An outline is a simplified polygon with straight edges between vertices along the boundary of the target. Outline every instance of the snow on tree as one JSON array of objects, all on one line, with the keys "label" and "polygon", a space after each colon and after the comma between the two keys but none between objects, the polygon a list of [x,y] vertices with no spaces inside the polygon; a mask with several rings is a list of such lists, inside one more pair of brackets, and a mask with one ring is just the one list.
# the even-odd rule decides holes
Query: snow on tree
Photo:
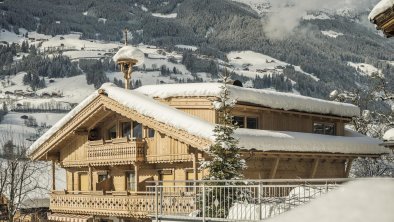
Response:
[{"label": "snow on tree", "polygon": [[[392,108],[392,104],[394,104],[394,95],[392,85],[381,75],[375,74],[371,76],[370,83],[365,87],[361,87],[352,91],[347,91],[339,92],[337,89],[330,93],[330,98],[337,101],[351,103],[360,107],[361,111],[361,115],[358,117],[353,117],[351,123],[351,127],[362,134],[381,139],[386,131],[394,127],[394,111]],[[390,153],[389,155],[385,155],[380,158],[359,158],[354,161],[351,168],[350,176],[355,177],[363,177],[386,176],[394,177],[394,154]]]},{"label": "snow on tree", "polygon": [[[215,181],[207,185],[215,185],[213,186],[229,184],[223,181],[243,179],[243,172],[246,168],[246,163],[241,157],[237,139],[233,137],[234,131],[237,127],[237,126],[233,124],[233,118],[230,114],[233,106],[235,105],[235,100],[230,99],[230,92],[227,86],[230,79],[230,74],[225,70],[221,77],[223,84],[221,88],[220,96],[217,101],[212,102],[218,112],[219,120],[219,124],[216,125],[213,131],[215,138],[215,142],[206,151],[210,157],[210,159],[202,162],[200,169],[208,169],[208,175],[206,179]],[[225,218],[228,214],[229,209],[228,206],[232,206],[233,202],[241,195],[242,191],[240,190],[229,190],[232,188],[224,187],[211,187],[205,192],[206,200],[205,212],[208,215],[221,218]]]},{"label": "snow on tree", "polygon": [[244,178],[242,172],[246,167],[245,161],[240,157],[240,150],[238,146],[238,139],[233,137],[234,131],[236,130],[237,126],[233,124],[233,118],[230,113],[235,104],[235,100],[231,100],[229,96],[230,92],[227,86],[230,79],[230,76],[226,70],[222,75],[223,85],[221,88],[220,96],[217,101],[213,102],[216,110],[218,111],[219,124],[215,125],[214,131],[215,143],[209,147],[206,151],[209,155],[211,159],[202,163],[201,169],[208,169],[209,175],[207,179],[214,180],[231,180]]}]

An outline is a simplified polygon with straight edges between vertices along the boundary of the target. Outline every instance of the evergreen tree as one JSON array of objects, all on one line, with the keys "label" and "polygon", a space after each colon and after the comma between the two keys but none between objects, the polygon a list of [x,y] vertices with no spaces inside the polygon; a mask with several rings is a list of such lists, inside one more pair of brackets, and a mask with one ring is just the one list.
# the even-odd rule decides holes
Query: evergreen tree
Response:
[{"label": "evergreen tree", "polygon": [[[219,114],[219,124],[216,125],[214,129],[215,142],[207,151],[210,157],[210,160],[202,162],[201,169],[207,169],[209,173],[208,177],[205,179],[214,180],[221,180],[218,182],[213,182],[214,185],[224,185],[228,183],[220,181],[232,180],[237,180],[243,178],[243,170],[247,168],[245,162],[241,157],[237,139],[232,136],[237,126],[233,124],[233,118],[230,113],[236,101],[230,99],[230,92],[226,83],[231,79],[229,74],[226,69],[222,76],[223,84],[218,101],[215,101],[215,106]],[[240,191],[230,192],[231,188],[225,187],[218,187],[212,190],[207,190],[206,196],[211,198],[206,198],[206,206],[205,210],[207,215],[210,215],[215,217],[224,218],[227,216],[229,208],[240,193]]]}]

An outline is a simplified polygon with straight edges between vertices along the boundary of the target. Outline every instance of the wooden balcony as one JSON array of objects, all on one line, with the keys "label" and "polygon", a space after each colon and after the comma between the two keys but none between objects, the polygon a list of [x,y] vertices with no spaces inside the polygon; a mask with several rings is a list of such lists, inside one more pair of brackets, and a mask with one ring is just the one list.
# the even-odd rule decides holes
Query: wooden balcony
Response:
[{"label": "wooden balcony", "polygon": [[127,138],[121,138],[119,139],[109,140],[105,141],[101,140],[97,141],[90,141],[87,145],[87,158],[88,162],[92,165],[110,165],[131,164],[137,161],[144,161],[145,157],[145,141],[128,141]]},{"label": "wooden balcony", "polygon": [[53,192],[50,197],[50,208],[52,212],[62,213],[79,214],[106,216],[133,217],[137,217],[139,218],[147,216],[148,212],[151,212],[154,206],[154,194],[150,195],[146,193],[131,193],[123,192],[118,194],[114,193],[111,195],[103,195],[103,192],[81,192],[77,194],[62,192]]}]

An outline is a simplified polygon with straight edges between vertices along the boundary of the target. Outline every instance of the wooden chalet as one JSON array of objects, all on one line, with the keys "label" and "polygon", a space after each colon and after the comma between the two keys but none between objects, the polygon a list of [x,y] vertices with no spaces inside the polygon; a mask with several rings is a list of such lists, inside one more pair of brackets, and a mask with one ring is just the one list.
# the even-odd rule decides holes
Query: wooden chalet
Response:
[{"label": "wooden chalet", "polygon": [[386,37],[390,37],[394,36],[394,1],[392,0],[381,0],[373,9],[370,13],[368,18],[371,22],[375,24],[377,29],[382,31]]},{"label": "wooden chalet", "polygon": [[[195,83],[187,84],[144,86],[134,90],[128,90],[109,84],[105,84],[71,111],[40,138],[30,147],[29,154],[33,160],[52,161],[53,169],[57,163],[66,170],[67,186],[65,190],[56,190],[54,179],[50,205],[51,214],[48,219],[54,221],[130,220],[145,218],[147,210],[152,203],[146,192],[147,181],[165,181],[164,186],[175,180],[185,181],[200,180],[207,176],[206,172],[199,170],[200,161],[210,158],[204,151],[214,140],[212,131],[218,120],[218,114],[215,108],[215,102],[221,91],[221,83]],[[245,88],[229,85],[230,95],[237,100],[233,111],[234,119],[240,127],[235,133],[248,168],[244,173],[247,179],[282,178],[340,178],[347,177],[353,159],[359,157],[377,157],[387,152],[386,148],[379,146],[380,141],[356,133],[345,128],[345,124],[360,112],[356,106],[290,94]]]}]

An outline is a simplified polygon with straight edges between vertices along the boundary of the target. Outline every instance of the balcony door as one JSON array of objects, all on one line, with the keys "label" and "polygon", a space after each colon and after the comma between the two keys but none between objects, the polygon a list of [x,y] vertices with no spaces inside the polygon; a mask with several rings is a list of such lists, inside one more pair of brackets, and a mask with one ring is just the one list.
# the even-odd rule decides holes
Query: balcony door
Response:
[{"label": "balcony door", "polygon": [[87,191],[89,190],[89,186],[88,173],[84,173],[86,172],[82,173],[79,173],[79,190],[82,191]]}]

